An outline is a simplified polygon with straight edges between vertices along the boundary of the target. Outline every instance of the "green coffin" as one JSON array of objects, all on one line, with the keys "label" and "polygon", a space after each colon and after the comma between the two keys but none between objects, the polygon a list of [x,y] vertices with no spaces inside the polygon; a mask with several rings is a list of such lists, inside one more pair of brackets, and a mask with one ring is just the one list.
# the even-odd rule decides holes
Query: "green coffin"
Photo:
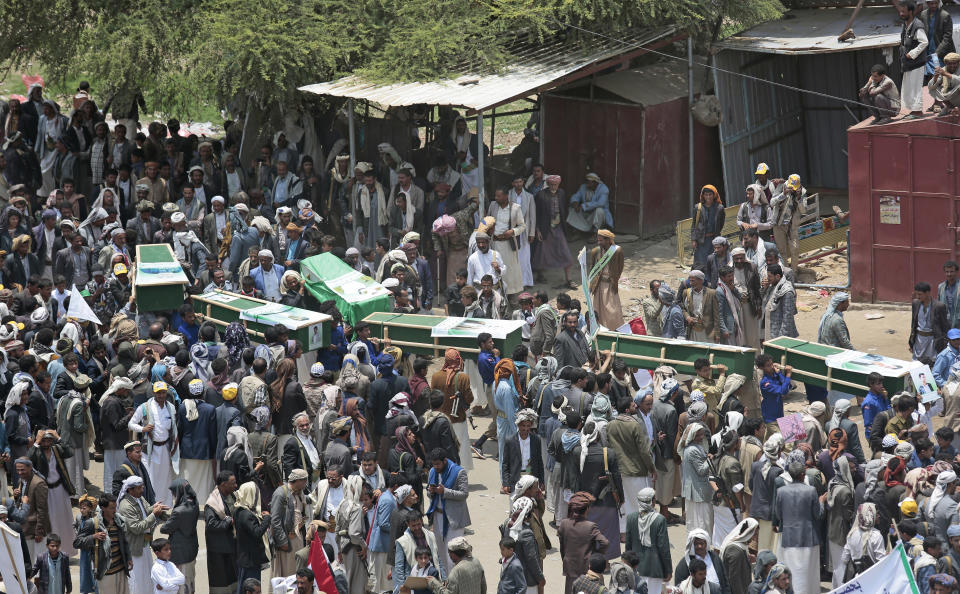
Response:
[{"label": "green coffin", "polygon": [[596,338],[599,351],[609,350],[616,356],[622,358],[627,365],[634,368],[653,369],[661,365],[667,365],[675,368],[679,373],[692,375],[694,371],[694,362],[700,358],[707,358],[714,367],[722,363],[733,373],[737,373],[749,378],[753,378],[753,367],[756,355],[756,350],[717,344],[674,340],[642,335],[636,335],[607,331],[599,331]]},{"label": "green coffin", "polygon": [[[464,359],[476,360],[479,351],[476,336],[454,336],[432,337],[431,333],[434,327],[448,319],[446,316],[437,316],[413,314],[398,314],[382,312],[369,315],[363,320],[370,324],[372,336],[382,339],[389,339],[392,345],[399,347],[406,353],[442,357],[447,348],[456,348]],[[505,339],[493,339],[502,356],[509,356],[522,341],[521,328],[508,333]]]},{"label": "green coffin", "polygon": [[308,291],[320,302],[333,300],[347,323],[353,325],[375,312],[389,312],[391,308],[390,292],[372,279],[360,273],[332,254],[324,253],[302,260],[300,272]]},{"label": "green coffin", "polygon": [[[785,337],[781,337],[764,342],[764,352],[772,356],[775,362],[793,366],[793,377],[799,381],[834,390],[858,394],[867,392],[866,381],[870,370],[856,371],[856,365],[846,365],[854,369],[840,369],[827,366],[826,360],[828,356],[854,352],[842,348]],[[909,376],[909,368],[913,362],[884,359],[894,366],[900,366],[891,372],[898,374],[894,377],[884,375],[884,385],[889,394],[903,391]]]},{"label": "green coffin", "polygon": [[[192,300],[195,312],[205,320],[210,320],[222,328],[233,322],[239,321],[244,324],[251,339],[263,343],[263,332],[269,326],[275,325],[265,321],[245,320],[241,318],[241,313],[270,304],[270,302],[220,290],[215,290],[204,294],[193,296]],[[319,317],[322,321],[318,323],[304,322],[295,329],[290,329],[290,338],[301,342],[305,352],[329,345],[331,318],[323,314],[294,308],[287,308],[292,314],[299,317],[315,319]]]},{"label": "green coffin", "polygon": [[137,265],[134,286],[138,311],[145,312],[176,310],[184,304],[184,292],[189,281],[174,254],[172,247],[168,244],[148,244],[136,246]]}]

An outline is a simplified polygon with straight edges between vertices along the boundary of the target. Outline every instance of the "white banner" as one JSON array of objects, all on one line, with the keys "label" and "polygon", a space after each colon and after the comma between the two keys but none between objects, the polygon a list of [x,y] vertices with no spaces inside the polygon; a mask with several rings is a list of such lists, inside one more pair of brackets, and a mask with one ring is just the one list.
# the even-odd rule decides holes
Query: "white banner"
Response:
[{"label": "white banner", "polygon": [[27,594],[30,590],[28,583],[28,575],[25,569],[19,534],[14,531],[4,523],[0,523],[0,539],[3,545],[0,549],[0,575],[3,579],[4,591],[10,594]]},{"label": "white banner", "polygon": [[877,563],[855,578],[836,589],[830,591],[830,594],[920,594],[905,552],[901,543]]}]

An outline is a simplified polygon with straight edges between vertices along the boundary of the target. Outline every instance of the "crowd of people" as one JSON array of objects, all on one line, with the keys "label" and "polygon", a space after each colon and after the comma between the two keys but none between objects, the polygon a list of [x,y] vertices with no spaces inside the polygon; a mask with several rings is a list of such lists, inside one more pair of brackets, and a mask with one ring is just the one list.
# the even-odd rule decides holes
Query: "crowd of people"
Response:
[{"label": "crowd of people", "polygon": [[[887,394],[881,377],[871,375],[861,395],[831,393],[806,383],[805,438],[786,443],[778,428],[787,395],[796,387],[791,368],[758,354],[753,378],[700,359],[689,377],[663,365],[645,377],[620,357],[590,347],[592,325],[618,329],[624,322],[618,287],[625,260],[612,229],[608,187],[592,172],[568,199],[558,178],[537,164],[498,190],[482,214],[474,161],[482,147],[461,118],[452,118],[425,178],[387,142],[377,147],[378,162],[350,164],[342,138],[332,144],[322,173],[300,145],[279,132],[247,169],[233,137],[212,143],[179,136],[177,121],[149,123],[146,136],[136,132],[137,96],[108,124],[86,89],[68,119],[39,87],[4,108],[0,195],[0,249],[5,249],[0,308],[0,396],[5,403],[0,435],[0,521],[18,533],[26,571],[43,594],[73,592],[70,564],[79,564],[80,593],[317,591],[465,594],[514,594],[559,591],[561,578],[543,571],[548,552],[559,548],[565,593],[819,593],[821,578],[840,586],[903,541],[922,592],[955,592],[960,574],[960,525],[954,500],[960,412],[960,338],[953,262],[934,299],[930,285],[918,285],[910,341],[914,357],[932,365],[949,417],[935,433],[915,394]],[[741,246],[723,237],[724,207],[714,186],[702,189],[691,236],[696,264],[678,288],[653,280],[642,310],[646,334],[751,347],[780,336],[796,336],[797,223],[807,204],[799,176],[776,180],[762,163],[737,216]],[[391,310],[522,321],[522,342],[512,353],[499,352],[491,333],[479,333],[475,355],[451,349],[435,360],[414,356],[305,290],[299,271],[304,258],[327,252],[391,289]],[[195,315],[191,296],[216,288],[329,314],[331,344],[310,352],[279,325],[252,340],[242,322],[219,324]],[[131,292],[137,269],[135,245],[167,242],[189,278],[183,308],[140,312]],[[495,575],[476,558],[471,494],[475,464],[495,464],[504,508],[497,522],[501,564]],[[569,239],[578,231],[590,242],[586,282],[596,321],[572,295],[538,289],[544,270],[564,270],[562,289],[572,289]],[[843,315],[850,296],[836,292],[818,327],[817,342],[852,349]],[[671,550],[668,527],[683,524],[688,538],[681,554]],[[74,286],[94,316],[70,316]],[[489,416],[478,438],[471,441],[470,424]],[[103,475],[91,476],[93,460],[103,460]],[[859,404],[865,430],[849,417]]]}]

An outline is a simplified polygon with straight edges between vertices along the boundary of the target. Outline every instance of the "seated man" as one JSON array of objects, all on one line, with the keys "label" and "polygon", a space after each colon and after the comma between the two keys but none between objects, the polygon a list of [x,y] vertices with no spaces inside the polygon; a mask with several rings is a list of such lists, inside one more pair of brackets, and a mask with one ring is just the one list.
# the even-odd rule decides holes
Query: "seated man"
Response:
[{"label": "seated man", "polygon": [[940,116],[949,115],[952,111],[960,106],[960,94],[958,90],[960,86],[960,77],[956,74],[960,66],[960,54],[950,53],[944,57],[944,66],[936,68],[928,84],[928,89],[935,102],[934,107],[940,106]]},{"label": "seated man", "polygon": [[881,64],[876,64],[871,69],[871,73],[866,83],[859,91],[859,96],[861,100],[873,107],[869,111],[875,116],[871,124],[885,123],[899,113],[901,105],[899,91],[894,81],[886,73],[886,67]]},{"label": "seated man", "polygon": [[585,182],[570,199],[571,208],[567,217],[567,222],[575,228],[585,233],[593,233],[602,228],[613,229],[613,218],[609,208],[609,190],[596,173],[587,173]]}]

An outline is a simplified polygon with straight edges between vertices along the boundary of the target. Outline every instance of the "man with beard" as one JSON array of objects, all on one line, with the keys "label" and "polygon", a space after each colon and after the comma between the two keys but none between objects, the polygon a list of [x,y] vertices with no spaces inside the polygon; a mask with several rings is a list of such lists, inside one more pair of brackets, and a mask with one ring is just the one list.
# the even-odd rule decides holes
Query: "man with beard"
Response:
[{"label": "man with beard", "polygon": [[730,244],[726,237],[718,236],[712,240],[712,245],[713,253],[707,257],[706,266],[704,270],[707,286],[714,289],[718,289],[719,275],[720,267],[732,265],[732,258],[730,254]]},{"label": "man with beard", "polygon": [[503,291],[507,296],[511,304],[515,306],[517,297],[523,288],[523,272],[520,266],[518,247],[521,239],[525,236],[527,229],[522,210],[520,206],[510,201],[507,192],[503,189],[497,189],[495,193],[495,199],[488,208],[488,213],[496,219],[492,233],[493,247],[504,263],[501,275],[504,287]]},{"label": "man with beard", "polygon": [[733,285],[741,300],[741,321],[743,329],[742,345],[759,350],[761,342],[760,329],[760,321],[762,310],[761,284],[756,265],[747,259],[746,252],[741,246],[730,251],[733,258],[734,280]]},{"label": "man with beard", "polygon": [[930,80],[928,86],[931,95],[941,107],[940,117],[949,115],[960,106],[960,95],[957,91],[960,87],[960,77],[957,76],[957,72],[960,67],[960,54],[951,52],[944,57],[944,66],[935,68],[934,75]]},{"label": "man with beard", "polygon": [[792,283],[788,281],[779,265],[773,265],[767,267],[768,285],[764,294],[764,306],[762,320],[762,325],[764,329],[764,341],[781,336],[797,337],[798,333],[794,319],[797,312],[796,303],[796,293]]},{"label": "man with beard", "polygon": [[719,319],[720,327],[718,339],[718,343],[742,347],[744,338],[742,305],[740,296],[735,286],[735,275],[734,270],[731,266],[725,265],[720,268],[719,282],[717,286],[717,294],[719,309]]},{"label": "man with beard", "polygon": [[680,524],[683,520],[678,516],[670,512],[668,507],[679,493],[676,483],[675,478],[680,458],[674,447],[677,437],[679,414],[673,400],[680,392],[678,382],[672,378],[667,378],[661,382],[657,396],[653,403],[651,415],[657,432],[659,452],[663,465],[655,483],[656,499],[660,506],[660,512],[667,520],[670,525]]}]

